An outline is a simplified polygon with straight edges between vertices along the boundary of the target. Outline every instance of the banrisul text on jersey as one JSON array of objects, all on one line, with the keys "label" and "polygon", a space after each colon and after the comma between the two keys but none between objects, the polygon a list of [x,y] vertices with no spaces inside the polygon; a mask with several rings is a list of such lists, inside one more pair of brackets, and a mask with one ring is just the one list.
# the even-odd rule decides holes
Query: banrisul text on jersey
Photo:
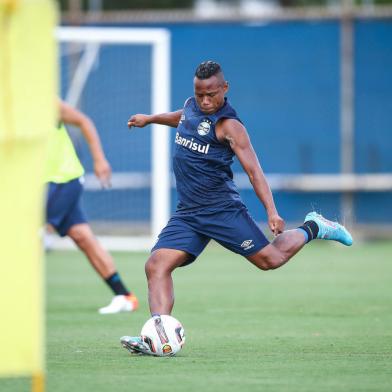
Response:
[{"label": "banrisul text on jersey", "polygon": [[194,142],[194,138],[188,139],[184,137],[181,137],[177,131],[175,139],[175,143],[179,144],[194,151],[197,151],[201,153],[207,154],[210,146],[210,144],[200,144],[196,142]]},{"label": "banrisul text on jersey", "polygon": [[177,211],[180,212],[193,211],[198,209],[213,208],[224,204],[241,202],[241,198],[233,181],[233,174],[231,168],[233,162],[234,154],[229,145],[221,143],[217,138],[215,132],[215,126],[221,120],[228,118],[239,120],[234,110],[226,99],[223,106],[216,113],[206,115],[198,107],[196,100],[192,97],[187,100],[176,132],[173,159],[173,168],[176,180],[179,201]]}]

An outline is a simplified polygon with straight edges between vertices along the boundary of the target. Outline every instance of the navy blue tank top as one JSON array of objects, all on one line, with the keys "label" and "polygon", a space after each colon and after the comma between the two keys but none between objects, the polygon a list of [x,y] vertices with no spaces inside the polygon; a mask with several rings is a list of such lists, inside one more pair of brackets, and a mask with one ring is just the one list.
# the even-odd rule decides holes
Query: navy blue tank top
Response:
[{"label": "navy blue tank top", "polygon": [[176,180],[177,190],[179,202],[177,208],[177,212],[186,212],[206,208],[213,208],[242,202],[236,186],[233,181],[233,174],[231,168],[233,161],[234,153],[228,144],[224,144],[218,141],[215,132],[215,127],[219,120],[227,118],[239,120],[235,111],[225,98],[224,105],[216,113],[207,115],[200,110],[194,97],[190,97],[185,103],[182,115],[176,131],[173,159],[173,168]]}]

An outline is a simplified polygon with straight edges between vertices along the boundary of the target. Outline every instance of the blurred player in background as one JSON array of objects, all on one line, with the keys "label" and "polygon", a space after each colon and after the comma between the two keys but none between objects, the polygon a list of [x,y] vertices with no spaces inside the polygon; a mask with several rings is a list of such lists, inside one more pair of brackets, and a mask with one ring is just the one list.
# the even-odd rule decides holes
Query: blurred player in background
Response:
[{"label": "blurred player in background", "polygon": [[103,248],[94,235],[81,207],[80,199],[83,191],[83,177],[84,171],[64,124],[69,124],[79,128],[88,144],[94,163],[94,172],[104,188],[110,187],[111,168],[104,154],[97,131],[91,119],[84,114],[62,101],[59,101],[59,122],[58,127],[51,135],[48,148],[48,158],[45,179],[48,184],[48,194],[46,208],[46,222],[57,231],[60,236],[69,236],[86,256],[93,267],[114,293],[114,297],[109,305],[99,309],[99,313],[106,314],[137,310],[139,300],[125,286],[116,270],[114,262],[109,253]]},{"label": "blurred player in background", "polygon": [[[285,222],[278,214],[271,191],[251,143],[246,129],[225,97],[228,90],[228,84],[219,65],[211,60],[200,64],[196,70],[194,80],[194,96],[186,100],[183,109],[174,112],[155,115],[135,114],[128,121],[128,127],[143,127],[148,124],[155,123],[177,128],[174,147],[173,168],[175,175],[179,202],[176,211],[160,234],[145,267],[148,282],[150,310],[158,328],[162,324],[159,315],[170,315],[174,304],[174,295],[172,277],[173,270],[194,261],[212,238],[228,249],[243,256],[261,270],[269,270],[279,268],[289,260],[307,243],[315,239],[334,240],[347,245],[352,245],[352,236],[340,223],[330,221],[315,212],[307,213],[303,225],[296,229],[285,231]],[[276,238],[270,243],[248,212],[233,181],[231,166],[235,155],[247,174],[255,192],[266,210],[269,227]],[[146,338],[124,336],[121,340],[122,345],[130,351],[152,354]]]}]

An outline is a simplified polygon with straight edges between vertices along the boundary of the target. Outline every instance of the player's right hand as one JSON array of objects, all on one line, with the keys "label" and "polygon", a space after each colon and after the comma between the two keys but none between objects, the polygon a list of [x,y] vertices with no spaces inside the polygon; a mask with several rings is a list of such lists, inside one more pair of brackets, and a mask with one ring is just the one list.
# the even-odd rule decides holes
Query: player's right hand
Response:
[{"label": "player's right hand", "polygon": [[150,116],[148,115],[140,114],[136,114],[132,116],[131,116],[128,121],[128,126],[129,128],[136,127],[143,127],[149,124],[150,123],[149,118],[150,120]]}]

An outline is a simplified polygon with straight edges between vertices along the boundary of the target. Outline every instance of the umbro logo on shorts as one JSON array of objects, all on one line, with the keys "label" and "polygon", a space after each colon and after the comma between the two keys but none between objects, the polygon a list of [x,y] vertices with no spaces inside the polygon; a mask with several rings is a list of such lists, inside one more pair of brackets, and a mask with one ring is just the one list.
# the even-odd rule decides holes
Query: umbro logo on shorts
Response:
[{"label": "umbro logo on shorts", "polygon": [[241,246],[244,250],[248,250],[254,247],[253,240],[245,240],[241,245]]}]

